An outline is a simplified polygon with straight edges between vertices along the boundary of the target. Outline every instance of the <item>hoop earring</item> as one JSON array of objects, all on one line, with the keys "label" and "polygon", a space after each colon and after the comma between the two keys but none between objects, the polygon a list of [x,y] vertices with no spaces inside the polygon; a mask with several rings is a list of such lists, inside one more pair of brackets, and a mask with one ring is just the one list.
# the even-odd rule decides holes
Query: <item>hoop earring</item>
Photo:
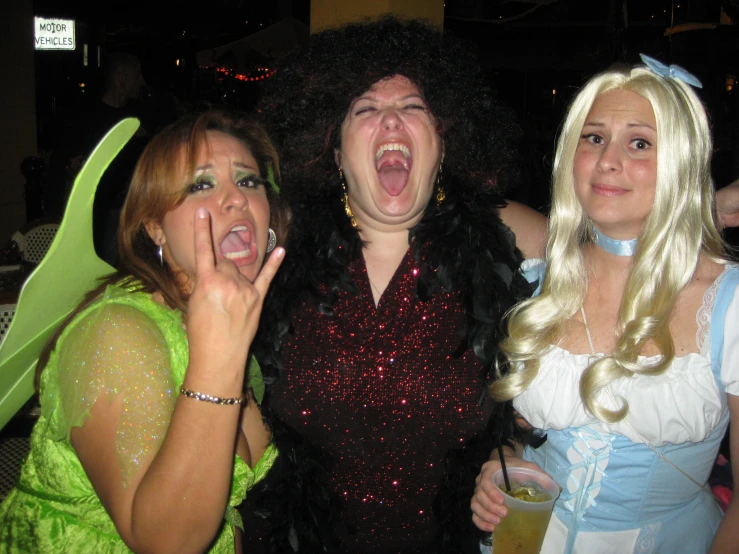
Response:
[{"label": "hoop earring", "polygon": [[161,266],[165,265],[164,264],[163,259],[163,249],[162,244],[159,244],[158,247],[157,255]]},{"label": "hoop earring", "polygon": [[437,173],[436,184],[436,200],[438,206],[442,205],[446,197],[442,182],[443,158],[440,163],[439,168]]},{"label": "hoop earring", "polygon": [[277,241],[276,235],[272,227],[268,228],[268,240],[266,248],[266,252],[269,253],[275,248]]},{"label": "hoop earring", "polygon": [[349,203],[348,193],[342,169],[339,167],[339,175],[342,188],[343,192],[343,198],[344,210],[346,214],[350,219],[352,227],[356,229],[358,226],[358,224]]}]

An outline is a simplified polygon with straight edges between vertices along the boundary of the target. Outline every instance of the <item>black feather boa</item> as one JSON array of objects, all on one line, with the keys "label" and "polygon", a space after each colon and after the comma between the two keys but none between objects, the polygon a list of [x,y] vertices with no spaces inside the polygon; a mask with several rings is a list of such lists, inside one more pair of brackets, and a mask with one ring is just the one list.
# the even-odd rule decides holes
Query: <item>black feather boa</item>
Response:
[{"label": "black feather boa", "polygon": [[[439,206],[432,200],[420,222],[410,232],[411,249],[420,269],[416,292],[421,300],[429,299],[439,289],[458,294],[466,312],[466,323],[457,355],[471,348],[481,362],[480,383],[480,403],[485,399],[496,361],[504,363],[498,344],[505,334],[505,314],[516,302],[529,297],[533,289],[518,270],[522,260],[511,231],[501,222],[497,209],[506,204],[493,189],[454,176],[445,180],[447,188],[446,200]],[[340,290],[357,291],[349,276],[348,266],[362,254],[362,241],[344,213],[340,190],[330,197],[303,189],[290,202],[293,211],[286,249],[288,253],[266,299],[259,333],[253,346],[268,386],[285,371],[278,355],[282,338],[290,329],[290,320],[294,309],[308,298],[322,313],[331,313]],[[438,536],[432,551],[447,553],[479,553],[478,542],[482,535],[473,527],[469,504],[480,468],[500,440],[506,443],[523,439],[514,422],[510,403],[496,405],[485,431],[467,440],[464,445],[447,453],[445,460],[447,473],[434,502],[433,511],[438,524]],[[274,470],[294,471],[309,462],[295,460],[295,467]],[[275,436],[280,451],[291,446]],[[326,516],[335,524],[335,516],[331,513]]]},{"label": "black feather boa", "polygon": [[263,409],[265,422],[272,431],[273,441],[278,445],[279,454],[266,477],[255,485],[248,493],[245,501],[239,508],[245,527],[242,551],[249,554],[323,554],[340,553],[340,498],[332,493],[324,481],[331,464],[331,458],[314,445],[304,440],[299,433],[274,416],[268,409]]}]

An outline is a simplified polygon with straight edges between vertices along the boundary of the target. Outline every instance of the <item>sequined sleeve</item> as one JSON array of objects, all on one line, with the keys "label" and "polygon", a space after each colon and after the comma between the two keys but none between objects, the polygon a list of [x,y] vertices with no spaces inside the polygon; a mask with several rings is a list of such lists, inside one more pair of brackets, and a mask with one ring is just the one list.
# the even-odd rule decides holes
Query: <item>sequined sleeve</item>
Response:
[{"label": "sequined sleeve", "polygon": [[116,440],[117,455],[125,483],[159,447],[167,430],[176,398],[173,392],[170,355],[164,336],[156,324],[147,314],[129,305],[108,302],[84,315],[63,337],[64,341],[57,348],[57,378],[59,389],[57,431],[68,437],[72,427],[84,424],[95,401],[102,395],[110,402],[120,394],[123,398]]}]

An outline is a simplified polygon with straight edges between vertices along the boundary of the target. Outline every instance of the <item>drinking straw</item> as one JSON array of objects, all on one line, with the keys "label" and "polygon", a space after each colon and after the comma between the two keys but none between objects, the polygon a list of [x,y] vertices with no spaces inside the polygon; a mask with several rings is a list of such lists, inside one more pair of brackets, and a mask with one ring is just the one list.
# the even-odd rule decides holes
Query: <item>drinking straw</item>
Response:
[{"label": "drinking straw", "polygon": [[500,440],[497,447],[499,453],[499,457],[504,478],[506,488],[506,492],[511,492],[511,488],[506,466],[504,458],[502,443]]}]

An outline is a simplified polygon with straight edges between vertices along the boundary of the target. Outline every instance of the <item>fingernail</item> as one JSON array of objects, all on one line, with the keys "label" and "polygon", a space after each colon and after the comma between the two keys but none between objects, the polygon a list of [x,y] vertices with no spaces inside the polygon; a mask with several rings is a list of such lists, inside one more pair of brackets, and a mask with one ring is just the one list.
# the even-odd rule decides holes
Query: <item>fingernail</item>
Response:
[{"label": "fingernail", "polygon": [[277,247],[273,252],[272,255],[279,259],[280,258],[284,257],[285,253],[285,249],[281,247]]},{"label": "fingernail", "polygon": [[204,219],[208,217],[208,213],[206,209],[203,207],[199,207],[196,212],[196,216],[201,219]]}]

